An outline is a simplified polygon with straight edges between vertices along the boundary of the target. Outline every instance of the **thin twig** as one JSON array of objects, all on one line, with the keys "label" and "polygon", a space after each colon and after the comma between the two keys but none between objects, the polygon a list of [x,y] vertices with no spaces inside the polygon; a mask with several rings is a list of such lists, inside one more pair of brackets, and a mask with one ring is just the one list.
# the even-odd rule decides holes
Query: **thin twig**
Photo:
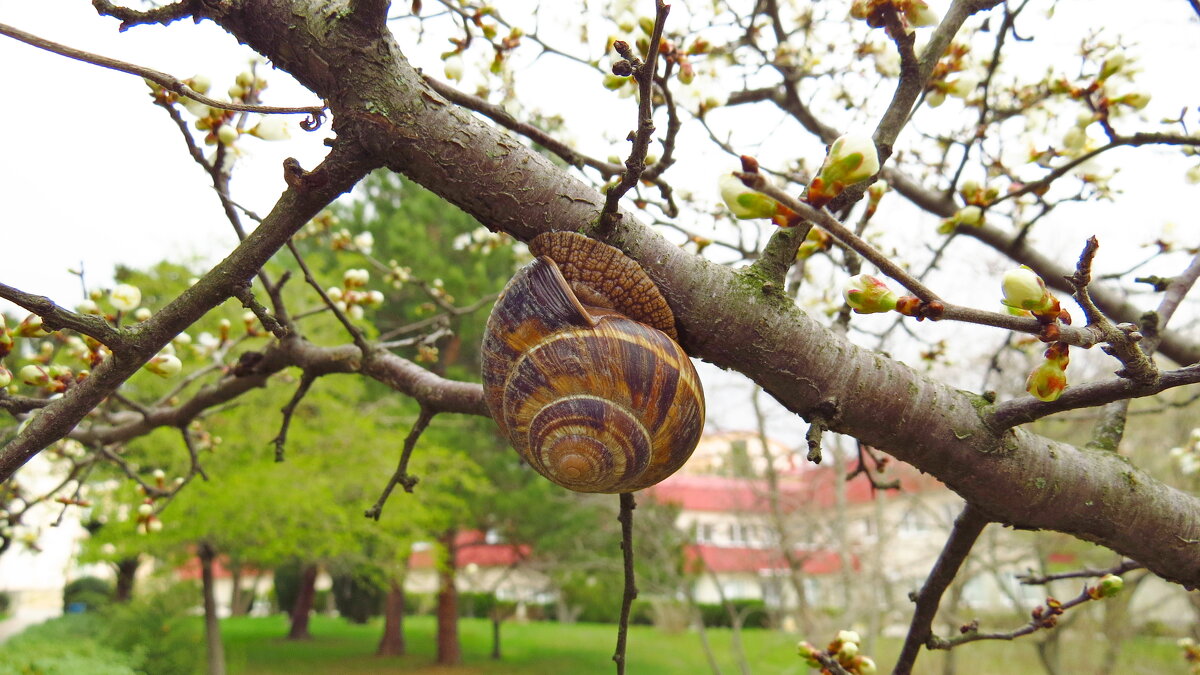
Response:
[{"label": "thin twig", "polygon": [[284,461],[285,448],[288,431],[296,408],[309,390],[316,378],[310,371],[304,371],[299,384],[294,394],[287,404],[281,409],[282,419],[280,430],[272,442],[275,447],[275,461],[280,462]]},{"label": "thin twig", "polygon": [[622,604],[618,628],[616,649],[612,658],[616,665],[617,675],[624,675],[626,664],[626,649],[629,617],[632,604],[638,593],[635,580],[633,538],[633,512],[636,507],[635,499],[632,493],[621,493],[619,497],[620,505],[619,519],[622,534],[621,547],[623,555],[624,585]]},{"label": "thin twig", "polygon": [[335,316],[351,336],[356,345],[360,348],[364,356],[370,353],[371,348],[363,334],[350,320],[342,310],[338,308],[328,295],[325,290],[315,278],[308,267],[293,241],[289,239],[286,244],[300,267],[306,281],[318,294],[327,307],[333,312]]},{"label": "thin twig", "polygon": [[380,497],[374,505],[365,512],[366,517],[379,520],[383,507],[397,484],[402,485],[405,491],[411,493],[420,479],[407,473],[407,468],[417,441],[436,413],[422,405],[417,419],[405,440],[401,456],[396,470],[385,486]]},{"label": "thin twig", "polygon": [[1120,575],[1133,570],[1145,568],[1142,564],[1132,560],[1127,559],[1114,566],[1104,569],[1084,569],[1054,574],[1044,575],[1023,574],[1016,577],[1022,585],[1043,585],[1057,580],[1077,578],[1096,578],[1111,574]]},{"label": "thin twig", "polygon": [[44,39],[8,25],[0,24],[0,35],[4,35],[41,49],[87,63],[145,78],[175,93],[197,101],[207,106],[220,109],[268,114],[307,114],[310,118],[301,123],[302,128],[309,131],[316,130],[323,122],[326,106],[281,107],[245,104],[212,99],[196,91],[181,80],[165,73],[137,65],[84,51]]},{"label": "thin twig", "polygon": [[619,182],[607,190],[605,203],[600,216],[600,228],[602,232],[610,231],[619,218],[618,210],[619,200],[636,185],[645,168],[645,160],[650,141],[655,129],[653,122],[653,90],[662,31],[671,7],[660,0],[656,0],[656,18],[646,60],[643,64],[633,56],[628,44],[618,41],[615,45],[622,55],[633,66],[633,74],[639,86],[638,126],[629,139],[634,143],[629,156],[625,162],[625,169]]}]

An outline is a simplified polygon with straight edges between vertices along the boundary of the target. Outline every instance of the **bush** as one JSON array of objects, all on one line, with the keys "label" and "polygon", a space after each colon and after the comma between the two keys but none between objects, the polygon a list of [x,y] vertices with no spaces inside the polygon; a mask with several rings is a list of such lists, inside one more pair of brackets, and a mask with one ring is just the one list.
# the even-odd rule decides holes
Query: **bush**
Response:
[{"label": "bush", "polygon": [[375,566],[361,565],[346,573],[337,575],[332,578],[332,593],[338,614],[354,623],[363,624],[373,617],[382,614],[386,593],[381,584],[382,574]]},{"label": "bush", "polygon": [[497,602],[494,594],[486,592],[461,592],[458,596],[458,613],[459,617],[476,618],[489,618],[491,611]]},{"label": "bush", "polygon": [[[742,627],[747,628],[768,628],[770,624],[764,601],[757,599],[735,599],[728,602],[729,606],[740,615],[744,617]],[[700,603],[696,605],[706,627],[732,627],[732,620],[725,604],[710,604]]]},{"label": "bush", "polygon": [[436,597],[434,594],[422,593],[405,593],[405,606],[404,611],[406,615],[425,615],[432,614],[436,607]]},{"label": "bush", "polygon": [[97,577],[87,576],[75,580],[65,585],[63,592],[63,611],[70,613],[82,611],[93,611],[104,607],[112,602],[113,594],[112,586],[106,581]]},{"label": "bush", "polygon": [[106,619],[103,631],[103,643],[133,656],[137,668],[149,675],[192,675],[204,664],[205,646],[201,624],[187,614],[202,596],[196,585],[182,584],[154,594],[137,597],[129,603],[111,605],[101,614]]},{"label": "bush", "polygon": [[0,591],[0,616],[7,614],[11,606],[11,597],[9,593],[4,591]]},{"label": "bush", "polygon": [[41,675],[75,675],[81,673],[92,675],[139,675],[134,655],[121,653],[102,644],[103,621],[97,614],[75,614],[61,617],[29,628],[0,647],[0,675],[24,675],[34,673]]},{"label": "bush", "polygon": [[302,566],[301,562],[297,559],[293,559],[275,568],[274,573],[274,602],[277,609],[285,613],[291,613],[298,595]]}]

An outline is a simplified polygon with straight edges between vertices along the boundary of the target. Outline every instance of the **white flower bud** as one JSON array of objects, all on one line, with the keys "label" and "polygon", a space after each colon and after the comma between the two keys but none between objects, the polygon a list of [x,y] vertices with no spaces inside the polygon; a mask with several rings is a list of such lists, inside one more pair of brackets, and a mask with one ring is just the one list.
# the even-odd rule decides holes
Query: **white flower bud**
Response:
[{"label": "white flower bud", "polygon": [[453,54],[445,58],[444,63],[444,74],[447,79],[454,81],[461,81],[464,73],[464,62],[462,58],[459,54]]},{"label": "white flower bud", "polygon": [[353,240],[355,247],[361,252],[368,255],[372,252],[374,242],[373,233],[366,231],[355,236]]},{"label": "white flower bud", "polygon": [[182,370],[182,364],[179,358],[171,354],[160,353],[148,361],[143,368],[155,374],[165,378],[171,377],[176,375]]},{"label": "white flower bud", "polygon": [[110,302],[118,311],[129,311],[133,310],[139,306],[141,302],[141,292],[138,287],[128,284],[119,284],[112,289],[109,295]]},{"label": "white flower bud", "polygon": [[137,511],[139,515],[143,516],[150,516],[153,512],[153,508],[152,504],[148,503],[143,503],[138,506]]},{"label": "white flower bud", "polygon": [[281,115],[267,115],[262,118],[256,126],[249,130],[250,134],[266,141],[275,141],[290,139],[290,132],[288,127],[286,118]]},{"label": "white flower bud", "polygon": [[134,311],[133,316],[134,319],[139,322],[143,322],[151,318],[152,312],[148,308],[140,307]]},{"label": "white flower bud", "polygon": [[220,126],[217,132],[218,139],[221,144],[227,146],[233,145],[237,140],[239,136],[239,133],[236,127],[229,123],[225,123]]}]

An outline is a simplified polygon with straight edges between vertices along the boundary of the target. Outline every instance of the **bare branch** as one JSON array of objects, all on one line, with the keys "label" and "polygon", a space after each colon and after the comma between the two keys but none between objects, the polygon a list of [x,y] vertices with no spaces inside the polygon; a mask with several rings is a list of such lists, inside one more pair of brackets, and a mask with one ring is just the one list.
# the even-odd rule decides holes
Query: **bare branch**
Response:
[{"label": "bare branch", "polygon": [[636,507],[636,502],[632,493],[622,493],[619,495],[620,509],[618,519],[620,523],[622,536],[621,545],[623,556],[624,582],[623,596],[617,635],[617,643],[613,657],[618,675],[624,675],[626,666],[626,648],[629,616],[632,604],[638,593],[635,580],[633,538],[633,512]]},{"label": "bare branch", "polygon": [[405,440],[402,452],[396,470],[390,478],[377,501],[372,507],[365,512],[366,517],[379,520],[383,507],[396,485],[402,485],[405,491],[411,493],[418,482],[418,477],[408,474],[407,468],[417,441],[435,415],[429,408],[422,407],[418,416]]},{"label": "bare branch", "polygon": [[957,575],[979,535],[990,521],[974,507],[968,503],[958,517],[942,551],[916,597],[916,604],[908,633],[892,675],[906,675],[910,673],[923,645],[927,645],[933,637],[932,626],[942,595]]},{"label": "bare branch", "polygon": [[296,408],[308,392],[316,377],[306,372],[302,374],[300,382],[294,394],[287,404],[281,409],[282,419],[280,430],[272,442],[275,447],[275,462],[284,462],[285,447],[288,430]]},{"label": "bare branch", "polygon": [[145,78],[175,93],[197,101],[207,106],[221,109],[266,114],[306,114],[310,117],[300,125],[310,131],[318,129],[324,119],[326,106],[281,107],[245,104],[212,99],[194,90],[183,81],[168,74],[148,68],[87,52],[47,40],[10,26],[0,23],[0,35],[4,35],[33,46],[80,61]]}]

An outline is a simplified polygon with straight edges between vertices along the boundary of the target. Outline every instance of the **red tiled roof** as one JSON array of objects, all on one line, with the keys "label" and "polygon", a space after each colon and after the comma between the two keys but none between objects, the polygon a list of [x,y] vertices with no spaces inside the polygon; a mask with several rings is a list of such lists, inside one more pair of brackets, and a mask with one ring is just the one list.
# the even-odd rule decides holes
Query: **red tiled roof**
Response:
[{"label": "red tiled roof", "polygon": [[[646,489],[645,493],[660,502],[678,504],[684,511],[727,512],[767,512],[770,506],[766,481],[759,479],[747,479],[705,475],[689,475],[680,473],[669,477],[661,483]],[[787,512],[806,505],[831,506],[835,501],[834,480],[841,480],[830,467],[815,467],[799,473],[780,478],[778,490],[782,508]],[[941,487],[941,483],[906,464],[892,461],[890,470],[885,480],[900,480],[902,493],[912,493]],[[869,502],[874,496],[870,483],[862,476],[845,483],[847,501],[852,504]]]},{"label": "red tiled roof", "polygon": [[[509,567],[528,557],[532,549],[527,545],[501,544],[487,544],[485,538],[485,533],[478,531],[460,531],[456,536],[456,568],[461,568],[473,563],[482,568],[493,567]],[[426,569],[435,567],[435,551],[431,549],[414,551],[410,559],[410,569]]]},{"label": "red tiled roof", "polygon": [[[699,545],[688,545],[685,550],[685,564],[688,571],[699,572],[710,570],[716,573],[739,572],[757,572],[787,570],[789,565],[779,550]],[[797,551],[795,555],[805,574],[827,574],[837,571],[841,565],[840,559],[834,551]],[[857,570],[861,566],[856,556],[850,556],[851,567]]]}]

